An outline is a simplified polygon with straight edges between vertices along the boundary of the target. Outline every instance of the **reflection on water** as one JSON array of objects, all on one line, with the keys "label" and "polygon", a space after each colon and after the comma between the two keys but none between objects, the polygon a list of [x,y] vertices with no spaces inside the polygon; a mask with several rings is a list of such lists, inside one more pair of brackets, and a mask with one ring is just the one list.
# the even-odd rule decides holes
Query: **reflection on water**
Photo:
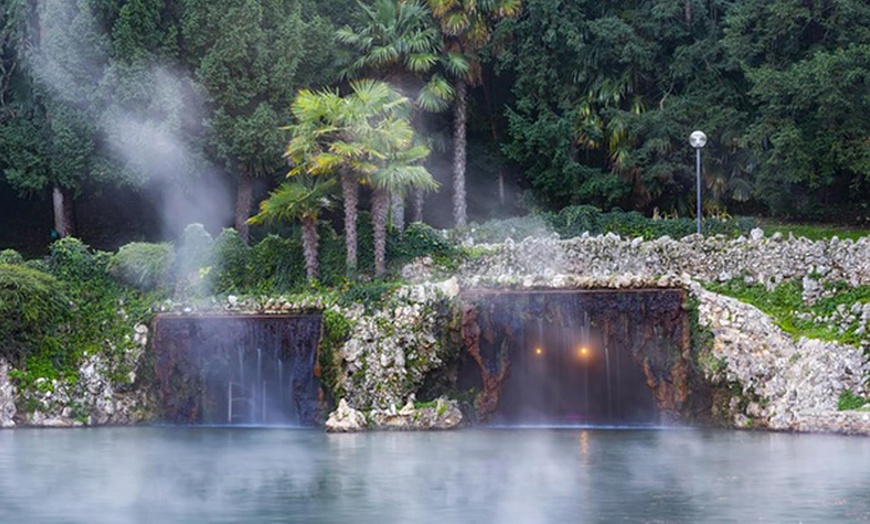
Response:
[{"label": "reflection on water", "polygon": [[105,428],[101,429],[0,431],[0,522],[572,522],[699,522],[703,521],[776,522],[870,521],[870,438],[690,430],[492,429],[437,433],[385,433],[332,435],[313,430],[216,428]]}]

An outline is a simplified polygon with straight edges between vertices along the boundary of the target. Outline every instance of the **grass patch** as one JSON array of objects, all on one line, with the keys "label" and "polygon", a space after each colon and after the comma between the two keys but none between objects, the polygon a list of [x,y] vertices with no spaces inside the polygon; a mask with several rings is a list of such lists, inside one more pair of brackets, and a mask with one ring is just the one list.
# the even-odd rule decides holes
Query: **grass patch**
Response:
[{"label": "grass patch", "polygon": [[765,223],[761,226],[765,233],[769,235],[780,233],[787,238],[790,233],[797,237],[804,237],[810,240],[827,240],[835,236],[841,239],[846,239],[857,240],[862,237],[870,235],[870,230],[826,225],[794,224],[790,224],[774,222]]},{"label": "grass patch", "polygon": [[870,399],[857,395],[852,392],[847,390],[842,393],[841,394],[838,400],[838,411],[852,411],[856,410],[861,411],[870,411],[870,407],[863,407],[870,404]]},{"label": "grass patch", "polygon": [[725,283],[708,284],[707,288],[714,292],[733,297],[756,307],[772,317],[778,326],[788,333],[796,337],[804,336],[810,338],[858,345],[867,336],[855,332],[854,327],[841,331],[839,321],[819,322],[815,319],[835,315],[838,306],[843,305],[849,308],[856,302],[870,302],[870,286],[850,287],[844,283],[835,283],[825,285],[833,295],[818,299],[813,305],[806,305],[802,299],[802,287],[800,282],[796,280],[785,281],[770,292],[761,284],[747,284],[739,278]]}]

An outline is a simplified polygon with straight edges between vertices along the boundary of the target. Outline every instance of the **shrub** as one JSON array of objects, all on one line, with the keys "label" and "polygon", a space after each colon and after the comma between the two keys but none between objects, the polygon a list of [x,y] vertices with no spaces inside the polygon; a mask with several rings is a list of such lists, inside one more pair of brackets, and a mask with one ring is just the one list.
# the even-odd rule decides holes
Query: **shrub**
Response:
[{"label": "shrub", "polygon": [[159,287],[165,286],[169,283],[174,256],[174,251],[171,245],[164,243],[159,244],[135,242],[121,247],[116,254],[112,255],[108,268],[109,273],[124,284],[146,291]]},{"label": "shrub", "polygon": [[48,336],[57,331],[58,327],[69,318],[70,309],[69,302],[60,283],[50,275],[24,266],[5,264],[0,264],[0,355],[18,364]]},{"label": "shrub", "polygon": [[12,249],[6,249],[1,251],[0,252],[0,264],[20,265],[24,264],[24,260],[22,256],[16,251]]},{"label": "shrub", "polygon": [[[614,210],[606,213],[592,206],[569,206],[556,213],[542,212],[524,217],[490,221],[482,224],[475,224],[459,232],[460,236],[468,232],[478,242],[502,242],[509,237],[517,241],[530,236],[542,236],[557,232],[561,238],[569,238],[581,236],[584,232],[594,236],[611,232],[626,238],[641,237],[648,240],[665,236],[678,238],[697,233],[697,221],[688,218],[668,219],[655,219],[649,218],[635,211]],[[707,235],[721,234],[734,237],[747,234],[758,225],[753,218],[741,217],[734,219],[707,218],[702,223],[702,234]]]},{"label": "shrub", "polygon": [[187,275],[193,272],[198,272],[202,267],[207,267],[210,262],[214,240],[202,224],[194,223],[187,226],[182,234],[178,251],[178,265],[179,275]]},{"label": "shrub", "polygon": [[206,285],[207,281],[206,277],[210,270],[209,264],[211,260],[214,241],[203,225],[196,223],[187,226],[183,232],[177,254],[177,265],[176,294],[180,296],[201,296],[207,292]]},{"label": "shrub", "polygon": [[404,232],[391,234],[388,238],[387,255],[391,262],[397,264],[404,264],[418,257],[428,255],[442,264],[455,265],[455,261],[458,255],[458,250],[445,238],[439,232],[427,225],[420,223],[411,223]]},{"label": "shrub", "polygon": [[269,234],[251,250],[251,290],[261,293],[279,292],[286,292],[292,289],[294,285],[305,281],[305,271],[301,245],[299,241]]},{"label": "shrub", "polygon": [[48,268],[52,275],[63,281],[80,281],[87,280],[106,273],[109,261],[109,255],[105,253],[91,253],[88,246],[78,239],[71,237],[66,237],[52,243],[48,259]]},{"label": "shrub", "polygon": [[243,292],[249,287],[250,281],[251,249],[241,238],[236,230],[231,228],[225,228],[215,241],[212,252],[211,269],[209,274],[211,289],[215,292]]},{"label": "shrub", "polygon": [[544,218],[547,215],[529,215],[527,216],[493,220],[478,224],[472,224],[462,229],[454,231],[454,235],[460,239],[467,235],[471,236],[477,243],[497,243],[502,242],[509,238],[518,241],[530,236],[545,236],[553,233],[553,229]]}]

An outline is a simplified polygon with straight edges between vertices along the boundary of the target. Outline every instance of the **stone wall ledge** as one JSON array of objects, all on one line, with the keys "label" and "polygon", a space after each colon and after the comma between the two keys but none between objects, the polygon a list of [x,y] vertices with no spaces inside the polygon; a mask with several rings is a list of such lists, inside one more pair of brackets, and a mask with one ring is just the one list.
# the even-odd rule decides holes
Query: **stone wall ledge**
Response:
[{"label": "stone wall ledge", "polygon": [[798,415],[791,429],[796,432],[837,434],[863,436],[870,436],[870,412],[864,411],[838,411],[836,412],[821,412],[803,413]]}]

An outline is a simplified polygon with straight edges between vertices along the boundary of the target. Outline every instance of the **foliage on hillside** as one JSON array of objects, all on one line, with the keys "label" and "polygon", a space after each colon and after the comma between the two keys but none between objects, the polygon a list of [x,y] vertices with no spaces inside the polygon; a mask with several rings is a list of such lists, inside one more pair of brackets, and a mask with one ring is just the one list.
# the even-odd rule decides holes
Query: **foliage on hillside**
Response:
[{"label": "foliage on hillside", "polygon": [[[529,236],[544,236],[554,233],[565,239],[586,234],[593,235],[614,233],[626,238],[634,238],[641,237],[648,240],[664,236],[678,238],[697,233],[697,224],[695,220],[684,218],[653,219],[636,212],[613,211],[604,212],[592,206],[568,206],[557,213],[543,212],[523,217],[489,221],[481,224],[474,224],[462,230],[457,230],[454,235],[461,238],[469,234],[476,242],[503,242],[507,237],[517,241]],[[705,219],[702,223],[702,234],[707,235],[721,234],[732,237],[748,234],[758,224],[754,219],[747,217],[715,218]]]},{"label": "foliage on hillside", "polygon": [[870,301],[870,286],[851,287],[846,282],[824,283],[825,293],[811,305],[803,299],[801,280],[787,280],[771,290],[762,284],[747,284],[742,278],[723,283],[712,283],[707,286],[710,290],[733,297],[753,305],[771,316],[782,329],[796,337],[803,336],[816,339],[837,341],[849,344],[858,345],[868,340],[866,321],[861,319],[861,308]]}]

